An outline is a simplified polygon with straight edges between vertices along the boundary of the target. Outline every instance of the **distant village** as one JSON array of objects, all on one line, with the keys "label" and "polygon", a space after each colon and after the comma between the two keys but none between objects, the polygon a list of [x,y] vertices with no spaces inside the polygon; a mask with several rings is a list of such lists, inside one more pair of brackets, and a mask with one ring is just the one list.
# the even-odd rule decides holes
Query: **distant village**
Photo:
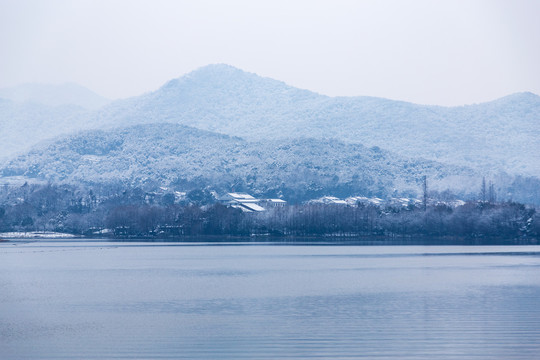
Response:
[{"label": "distant village", "polygon": [[[423,201],[415,198],[395,197],[384,199],[377,197],[353,196],[342,199],[334,196],[322,196],[322,197],[305,201],[304,204],[320,204],[342,206],[363,206],[390,207],[407,208],[423,205]],[[289,202],[280,198],[257,198],[245,192],[232,192],[221,195],[214,191],[210,192],[215,201],[228,207],[239,209],[245,213],[262,212],[268,210],[286,206]],[[427,199],[427,205],[442,205],[454,208],[465,204],[465,200],[458,200],[444,201],[432,199]],[[156,199],[169,191],[169,188],[161,187],[159,192],[146,193],[146,199],[148,204],[154,203]],[[181,203],[187,200],[187,192],[174,191],[175,203]]]},{"label": "distant village", "polygon": [[378,197],[354,196],[343,198],[328,195],[298,203],[280,197],[260,198],[245,192],[227,192],[222,194],[206,189],[195,189],[184,192],[161,186],[153,191],[145,191],[140,188],[107,188],[87,189],[69,185],[24,185],[15,187],[0,187],[0,238],[9,232],[58,232],[83,236],[102,236],[130,238],[192,236],[208,235],[217,236],[295,236],[382,237],[386,238],[420,236],[481,238],[505,236],[510,239],[537,239],[540,233],[540,217],[534,207],[507,201],[498,203],[489,195],[489,191],[482,192],[479,200],[469,201],[457,200],[451,196],[445,196],[449,200],[443,201],[434,196],[428,197],[425,190],[422,198],[394,197],[383,199]]},{"label": "distant village", "polygon": [[[323,196],[323,197],[307,201],[308,204],[320,204],[342,206],[357,206],[361,205],[366,206],[370,205],[379,207],[386,206],[405,208],[413,206],[421,206],[423,200],[406,198],[391,198],[386,200],[376,197],[367,197],[359,196],[349,197],[342,199],[332,196]],[[220,203],[231,207],[240,209],[244,212],[260,212],[278,207],[282,207],[287,205],[287,201],[280,199],[258,199],[249,194],[245,193],[234,192],[223,195],[217,198]],[[464,200],[454,200],[452,201],[429,201],[430,204],[446,205],[454,208],[465,204]]]}]

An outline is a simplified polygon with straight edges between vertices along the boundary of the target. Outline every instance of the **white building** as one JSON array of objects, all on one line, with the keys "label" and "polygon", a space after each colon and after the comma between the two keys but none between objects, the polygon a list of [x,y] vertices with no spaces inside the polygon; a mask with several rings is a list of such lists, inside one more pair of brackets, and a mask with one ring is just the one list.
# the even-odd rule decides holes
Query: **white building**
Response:
[{"label": "white building", "polygon": [[259,200],[250,195],[246,193],[239,193],[233,192],[235,193],[228,193],[218,198],[218,201],[225,204],[246,203],[257,203],[261,200]]},{"label": "white building", "polygon": [[261,201],[246,193],[238,193],[228,193],[218,198],[218,201],[225,205],[242,210],[244,212],[261,212],[266,210],[258,204]]},{"label": "white building", "polygon": [[218,201],[225,205],[236,208],[238,208],[245,212],[257,212],[266,211],[265,207],[268,208],[272,208],[285,206],[286,201],[279,199],[258,199],[246,193],[238,193],[228,193],[218,198]]}]

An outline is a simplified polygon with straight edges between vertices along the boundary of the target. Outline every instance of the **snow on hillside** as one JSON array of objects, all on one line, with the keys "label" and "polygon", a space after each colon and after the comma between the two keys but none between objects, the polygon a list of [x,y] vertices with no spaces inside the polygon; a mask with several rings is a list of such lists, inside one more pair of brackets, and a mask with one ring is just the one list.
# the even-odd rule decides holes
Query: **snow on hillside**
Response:
[{"label": "snow on hillside", "polygon": [[54,182],[63,181],[74,183],[120,183],[138,186],[145,184],[198,188],[207,186],[224,191],[233,189],[249,191],[258,194],[286,194],[290,196],[311,198],[329,193],[341,196],[358,194],[387,196],[395,194],[418,195],[423,174],[429,176],[431,189],[445,190],[449,188],[462,193],[477,191],[482,176],[467,168],[446,165],[426,160],[405,158],[376,147],[369,148],[356,144],[349,144],[333,139],[309,139],[249,141],[183,126],[170,124],[150,124],[117,129],[109,131],[87,131],[36,147],[32,151],[9,162],[0,172],[5,177],[17,176]]},{"label": "snow on hillside", "polygon": [[[530,175],[540,179],[540,97],[530,93],[515,94],[487,103],[458,107],[427,106],[371,97],[330,97],[292,87],[282,82],[248,73],[227,65],[210,65],[169,82],[156,91],[128,99],[113,102],[96,111],[89,111],[73,106],[50,107],[33,103],[19,103],[0,98],[0,158],[7,158],[43,140],[85,129],[99,129],[44,144],[10,162],[3,170],[4,176],[18,175],[53,180],[82,181],[105,181],[116,179],[135,182],[215,182],[224,187],[242,186],[259,191],[276,191],[285,186],[316,192],[331,185],[338,192],[355,186],[371,193],[417,190],[417,176],[425,173],[433,177],[433,186],[439,188],[471,189],[484,175],[508,187],[500,190],[510,199],[519,191],[531,193]],[[138,124],[164,124],[179,124],[213,132],[213,134],[171,125],[131,127]],[[521,181],[514,184],[506,174],[522,174]],[[271,176],[278,170],[280,177]]]},{"label": "snow on hillside", "polygon": [[540,177],[540,97],[530,93],[515,94],[489,103],[459,107],[426,106],[372,97],[329,97],[291,87],[282,82],[257,76],[226,65],[211,65],[169,82],[155,92],[121,102],[114,103],[100,111],[95,121],[102,126],[123,126],[141,123],[168,122],[181,124],[253,140],[290,138],[299,136],[325,139],[330,137],[351,143],[361,143],[367,146],[378,146],[408,157],[422,157],[447,163],[474,167],[488,174],[503,171]]}]

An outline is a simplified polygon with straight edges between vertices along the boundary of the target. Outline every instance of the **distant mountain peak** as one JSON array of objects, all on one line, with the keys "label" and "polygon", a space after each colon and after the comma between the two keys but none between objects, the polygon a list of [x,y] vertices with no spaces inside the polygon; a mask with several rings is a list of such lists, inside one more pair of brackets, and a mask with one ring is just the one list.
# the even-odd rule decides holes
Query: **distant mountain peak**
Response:
[{"label": "distant mountain peak", "polygon": [[502,103],[506,104],[511,102],[518,103],[540,102],[540,96],[531,92],[518,92],[507,95],[485,103],[481,103],[477,105],[495,103]]},{"label": "distant mountain peak", "polygon": [[172,97],[176,98],[188,96],[188,97],[197,96],[208,99],[217,98],[223,99],[228,98],[223,101],[232,101],[240,99],[249,99],[255,103],[268,102],[281,97],[300,99],[318,97],[323,96],[313,92],[296,88],[289,85],[284,82],[270,78],[261,76],[255,73],[245,71],[227,64],[211,64],[197,69],[182,76],[168,82],[156,91],[152,93],[152,97]]},{"label": "distant mountain peak", "polygon": [[74,105],[89,109],[96,109],[106,104],[111,101],[78,84],[69,82],[71,83],[56,84],[28,83],[12,87],[0,89],[0,97],[5,98],[20,103],[31,102],[53,107],[65,105]]},{"label": "distant mountain peak", "polygon": [[240,73],[249,73],[241,69],[231,65],[223,63],[216,63],[214,64],[209,64],[198,68],[191,72],[191,73],[202,72],[219,72]]},{"label": "distant mountain peak", "polygon": [[540,100],[540,96],[531,92],[520,92],[512,94],[511,94],[502,98],[502,99],[515,100],[525,100],[538,101]]},{"label": "distant mountain peak", "polygon": [[224,81],[228,82],[249,81],[258,81],[263,82],[263,81],[282,84],[283,86],[287,86],[284,82],[277,80],[263,77],[255,73],[245,71],[236,67],[226,64],[220,63],[218,64],[212,64],[201,67],[179,78],[178,80],[194,80],[202,82],[209,81],[217,82]]},{"label": "distant mountain peak", "polygon": [[206,84],[210,84],[226,80],[231,81],[237,81],[243,77],[260,78],[257,74],[247,72],[233,66],[221,63],[219,64],[212,64],[201,67],[177,78],[168,81],[162,88],[157,90],[172,88],[190,83]]}]

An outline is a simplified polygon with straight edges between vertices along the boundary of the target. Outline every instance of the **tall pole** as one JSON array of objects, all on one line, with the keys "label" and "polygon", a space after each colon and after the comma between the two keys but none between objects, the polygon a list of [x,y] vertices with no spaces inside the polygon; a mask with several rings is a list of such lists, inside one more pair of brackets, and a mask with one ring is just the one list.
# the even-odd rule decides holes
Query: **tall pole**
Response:
[{"label": "tall pole", "polygon": [[427,208],[428,195],[427,182],[427,178],[424,174],[423,179],[423,206],[425,212]]}]

